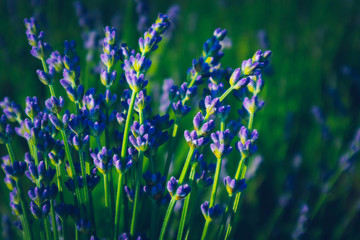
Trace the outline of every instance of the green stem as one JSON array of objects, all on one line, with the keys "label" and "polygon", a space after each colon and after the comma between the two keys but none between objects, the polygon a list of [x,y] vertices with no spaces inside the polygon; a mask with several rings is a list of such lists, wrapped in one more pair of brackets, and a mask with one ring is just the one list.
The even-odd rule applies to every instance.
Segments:
[{"label": "green stem", "polygon": [[116,240],[118,236],[120,231],[119,226],[120,218],[121,214],[120,207],[122,204],[123,203],[122,198],[123,180],[123,174],[121,173],[119,173],[118,182],[117,196],[116,201],[115,218],[115,228],[114,233],[115,231],[114,240]]},{"label": "green stem", "polygon": [[[56,164],[55,166],[56,168],[57,184],[58,190],[60,201],[60,202],[64,202],[63,187],[62,189],[61,178],[61,166],[60,164]],[[63,236],[66,240],[66,217],[62,218],[61,217],[62,226]]]},{"label": "green stem", "polygon": [[[188,211],[188,209],[191,197],[193,194],[190,192],[186,198],[185,197],[182,213],[179,228],[177,238],[177,240],[181,240],[183,235],[183,231],[184,229]],[[193,187],[193,183],[195,175],[197,164],[198,163],[194,163],[192,166],[189,178],[190,182],[189,184]]]},{"label": "green stem", "polygon": [[191,160],[195,150],[195,148],[190,148],[188,154],[182,171],[178,182],[179,185],[183,183],[184,180],[188,170]]},{"label": "green stem", "polygon": [[126,122],[125,126],[123,139],[122,146],[121,154],[121,158],[124,158],[126,155],[128,140],[129,136],[129,132],[131,121],[132,116],[133,112],[134,104],[136,97],[136,93],[137,92],[133,91],[131,97],[129,108],[127,114]]},{"label": "green stem", "polygon": [[[225,239],[224,237],[225,240],[229,238],[231,233],[232,227],[234,224],[234,217],[237,211],[239,201],[241,196],[241,192],[240,192],[236,194],[235,200],[233,206],[233,210],[230,217],[230,221],[226,232]],[[241,178],[244,178],[246,173],[247,167],[245,164],[242,168],[241,174]]]},{"label": "green stem", "polygon": [[227,89],[226,92],[225,91],[219,99],[221,103],[231,92],[231,91],[235,88],[231,87]]},{"label": "green stem", "polygon": [[166,232],[167,225],[169,221],[170,217],[176,202],[176,199],[174,198],[172,198],[167,209],[166,213],[162,227],[161,232],[159,238],[159,240],[163,240],[164,238],[164,236]]},{"label": "green stem", "polygon": [[45,73],[48,73],[48,68],[44,58],[41,58],[42,65]]},{"label": "green stem", "polygon": [[[76,196],[80,204],[78,205],[82,206],[81,194],[80,191],[77,178],[73,160],[71,154],[70,149],[68,144],[68,140],[66,134],[64,130],[61,130],[61,132],[64,144],[66,155],[68,159],[70,167],[71,174],[72,174],[75,187],[75,190]],[[82,211],[82,207],[80,207],[80,212]]]},{"label": "green stem", "polygon": [[[108,180],[108,174],[107,171],[104,175],[103,173],[104,179],[104,184],[105,202],[105,207],[108,211],[108,216],[106,220],[106,223],[109,228],[112,229],[111,224],[112,221],[111,220],[112,210],[110,204],[110,192]],[[106,234],[108,236],[105,238],[110,239],[110,236],[113,236],[113,232],[112,234],[110,229],[110,233]]]},{"label": "green stem", "polygon": [[172,135],[169,140],[169,145],[168,143],[169,149],[167,155],[166,161],[165,163],[164,172],[163,174],[167,180],[168,177],[169,169],[170,168],[171,160],[173,155],[175,143],[175,139],[177,134],[178,126],[178,120],[179,119],[175,118],[175,121],[173,129]]},{"label": "green stem", "polygon": [[[85,163],[84,156],[84,152],[81,150],[79,150],[79,156],[81,171],[83,184],[84,198],[84,203],[86,207],[86,215],[89,217],[91,217],[90,211],[89,200],[89,192],[86,175]],[[91,219],[93,226],[94,224],[94,219]]]},{"label": "green stem", "polygon": [[42,220],[44,220],[45,231],[46,235],[46,239],[49,240],[51,239],[51,233],[49,221],[48,217],[46,217]]},{"label": "green stem", "polygon": [[232,196],[234,195],[230,196],[229,196],[227,201],[226,206],[224,213],[222,217],[220,228],[218,235],[218,239],[222,239],[221,238],[223,234],[223,231],[225,227],[228,215],[229,210],[231,205],[232,205],[234,197]]},{"label": "green stem", "polygon": [[189,220],[186,221],[188,226],[187,230],[186,231],[185,240],[186,240],[189,238],[189,234],[192,226],[193,226],[194,216],[195,216],[194,211],[194,207],[197,207],[197,199],[199,199],[199,194],[197,185],[193,181],[193,188],[191,189],[191,193],[193,197],[191,198],[191,202],[189,203],[190,209],[188,215],[189,213]]},{"label": "green stem", "polygon": [[59,239],[57,225],[56,221],[56,217],[54,209],[54,200],[50,200],[50,213],[52,222],[53,234],[53,238],[54,240],[58,240]]},{"label": "green stem", "polygon": [[220,174],[221,168],[222,160],[221,158],[217,158],[217,162],[216,169],[215,173],[213,186],[210,200],[209,207],[210,208],[214,206],[216,197],[218,182]]},{"label": "green stem", "polygon": [[134,236],[136,228],[137,215],[138,209],[140,189],[141,185],[140,186],[141,180],[142,169],[143,161],[143,154],[145,154],[141,151],[139,151],[139,156],[137,172],[136,180],[135,195],[133,210],[133,214],[130,231],[131,236]]},{"label": "green stem", "polygon": [[207,233],[209,225],[210,225],[210,221],[208,220],[206,220],[202,234],[201,239],[201,240],[205,240],[206,238]]},{"label": "green stem", "polygon": [[[215,203],[217,190],[218,182],[220,174],[222,161],[221,157],[219,157],[218,159],[217,157],[217,162],[216,169],[214,177],[214,181],[212,189],[211,197],[210,199],[209,208],[211,208],[213,207]],[[207,220],[206,220],[203,231],[201,240],[202,239],[205,239],[208,229],[209,226],[211,221]]]},{"label": "green stem", "polygon": [[51,96],[56,97],[55,91],[53,85],[51,84],[47,85],[49,86],[49,91],[50,89]]}]

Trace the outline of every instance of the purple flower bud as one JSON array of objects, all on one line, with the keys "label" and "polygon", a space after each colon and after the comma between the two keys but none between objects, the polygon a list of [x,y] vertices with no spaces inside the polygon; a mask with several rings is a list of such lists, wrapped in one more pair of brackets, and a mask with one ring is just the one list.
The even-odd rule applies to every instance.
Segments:
[{"label": "purple flower bud", "polygon": [[234,179],[230,179],[232,178],[228,176],[224,178],[224,183],[227,191],[230,197],[234,194],[239,193],[237,192],[242,192],[247,186],[245,182],[245,179],[238,180]]},{"label": "purple flower bud", "polygon": [[113,159],[113,163],[115,167],[118,172],[123,174],[127,172],[133,165],[133,161],[131,157],[131,156],[126,157],[124,160],[120,160],[122,159],[117,155],[119,154],[114,154]]},{"label": "purple flower bud", "polygon": [[178,181],[175,177],[171,177],[167,184],[167,189],[169,192],[171,196],[174,196],[175,195],[175,191],[177,190]]},{"label": "purple flower bud", "polygon": [[52,96],[52,97],[48,99],[45,101],[45,105],[47,109],[55,114],[58,114],[62,109],[65,103],[64,99],[61,96],[58,98]]},{"label": "purple flower bud", "polygon": [[191,109],[192,108],[186,105],[187,104],[183,105],[181,100],[178,101],[173,103],[172,104],[172,108],[174,112],[177,116],[179,118],[184,116],[188,114]]},{"label": "purple flower bud", "polygon": [[26,104],[25,113],[32,119],[38,114],[40,110],[38,105],[38,101],[37,97],[32,97],[34,98],[28,97],[26,99]]},{"label": "purple flower bud", "polygon": [[219,42],[220,41],[224,40],[224,39],[227,34],[227,30],[225,29],[217,28],[214,32],[213,34],[216,38]]},{"label": "purple flower bud", "polygon": [[260,110],[261,110],[264,105],[264,101],[259,101],[257,96],[254,96],[250,99],[246,97],[245,98],[243,104],[244,108],[246,109],[249,114],[253,114]]},{"label": "purple flower bud", "polygon": [[186,184],[179,186],[177,189],[175,199],[178,200],[179,200],[186,197],[190,192],[191,191],[191,187],[187,184]]},{"label": "purple flower bud", "polygon": [[46,62],[48,65],[56,70],[56,72],[58,72],[62,71],[64,67],[63,65],[62,58],[59,52],[57,51],[53,51],[50,56],[46,61]]},{"label": "purple flower bud", "polygon": [[201,203],[201,207],[200,207],[204,217],[207,221],[212,221],[220,218],[221,214],[222,214],[222,210],[220,206],[218,205],[216,205],[210,208],[209,204],[206,200],[202,205]]}]

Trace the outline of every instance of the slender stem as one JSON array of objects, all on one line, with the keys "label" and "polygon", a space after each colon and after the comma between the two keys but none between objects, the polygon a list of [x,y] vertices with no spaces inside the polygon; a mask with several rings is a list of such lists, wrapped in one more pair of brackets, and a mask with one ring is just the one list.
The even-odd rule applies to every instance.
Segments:
[{"label": "slender stem", "polygon": [[[104,179],[104,184],[105,202],[105,207],[108,211],[108,216],[106,220],[108,226],[112,229],[110,226],[112,221],[111,220],[112,210],[110,204],[110,191],[108,181],[108,175],[107,171],[104,175],[103,173]],[[107,234],[107,239],[110,239],[110,236],[114,235],[111,232]]]},{"label": "slender stem", "polygon": [[122,195],[123,183],[123,174],[121,173],[119,173],[118,181],[118,185],[116,202],[115,217],[115,221],[114,240],[116,240],[118,235],[119,235],[120,230],[119,228],[120,216],[122,215],[120,209],[121,211],[120,207],[123,203]]},{"label": "slender stem", "polygon": [[194,148],[190,148],[188,154],[182,171],[178,182],[180,184],[182,184],[184,180],[187,173],[187,171],[189,167],[191,160],[195,150]]},{"label": "slender stem", "polygon": [[137,92],[133,91],[131,97],[131,99],[129,107],[127,114],[126,122],[124,132],[122,146],[121,154],[121,158],[124,158],[126,155],[128,141],[130,125],[131,124],[131,120],[133,112],[134,104],[136,97],[136,93]]},{"label": "slender stem", "polygon": [[193,196],[189,205],[190,206],[189,215],[189,220],[185,222],[187,222],[188,227],[186,231],[185,240],[186,240],[189,238],[189,234],[192,226],[193,226],[194,216],[194,207],[197,207],[197,199],[199,199],[199,194],[197,185],[193,181],[193,186],[194,186],[191,191],[191,193]]},{"label": "slender stem", "polygon": [[162,227],[161,232],[159,238],[159,240],[163,240],[166,232],[167,225],[169,221],[171,214],[176,202],[176,199],[174,198],[172,198],[167,209],[166,213]]},{"label": "slender stem", "polygon": [[242,167],[243,167],[244,162],[246,158],[246,157],[245,155],[241,155],[241,158],[239,163],[238,166],[235,176],[235,180],[239,180],[240,175]]},{"label": "slender stem", "polygon": [[[211,197],[210,199],[209,208],[211,208],[213,207],[215,203],[217,190],[218,182],[220,174],[221,169],[222,159],[221,158],[217,158],[217,162],[216,169],[214,177],[214,181],[212,189]],[[208,229],[209,226],[211,221],[210,222],[207,218],[206,220],[201,239],[205,239]]]},{"label": "slender stem", "polygon": [[[71,174],[72,174],[75,187],[75,190],[76,196],[79,202],[82,203],[81,199],[81,195],[79,187],[74,164],[71,154],[70,149],[68,144],[68,140],[66,134],[64,130],[61,130],[61,132],[64,144],[66,154],[69,162]],[[82,211],[82,207],[80,207],[80,211]],[[82,204],[79,205],[82,206]]]},{"label": "slender stem", "polygon": [[252,129],[254,114],[255,113],[251,113],[249,117],[248,128],[250,132]]},{"label": "slender stem", "polygon": [[[84,152],[81,150],[79,150],[79,156],[81,171],[83,184],[84,198],[84,203],[86,206],[86,210],[85,208],[86,214],[87,216],[91,218],[89,202],[89,191],[87,182],[85,165]],[[92,225],[95,225],[94,219],[91,219]]]},{"label": "slender stem", "polygon": [[[231,233],[232,227],[234,223],[234,217],[237,211],[239,200],[240,200],[241,192],[240,192],[236,194],[235,200],[233,206],[233,210],[230,217],[231,217],[226,233],[224,240],[225,238],[225,240],[229,238]],[[244,178],[246,173],[247,167],[245,164],[242,169],[241,176],[241,178]]]},{"label": "slender stem", "polygon": [[45,73],[48,73],[48,68],[44,58],[41,58],[42,65]]},{"label": "slender stem", "polygon": [[51,96],[55,97],[56,96],[54,88],[52,84],[47,85],[49,86],[49,91],[50,89]]},{"label": "slender stem", "polygon": [[137,172],[136,181],[135,192],[135,196],[133,210],[133,214],[130,231],[131,236],[134,236],[136,228],[137,215],[138,209],[140,189],[141,185],[140,186],[141,180],[142,169],[143,161],[143,154],[145,154],[141,151],[139,151],[139,156]]},{"label": "slender stem", "polygon": [[235,88],[231,87],[227,89],[226,92],[223,93],[219,100],[220,100],[221,103],[231,92],[231,91]]},{"label": "slender stem", "polygon": [[22,210],[23,216],[24,232],[28,239],[33,239],[33,234],[32,230],[29,225],[30,223],[30,221],[27,208],[26,207],[25,201],[25,197],[23,192],[22,185],[20,181],[16,181],[16,186],[18,191],[20,202],[21,207],[23,211]]},{"label": "slender stem", "polygon": [[11,163],[13,164],[15,160],[14,151],[13,153],[12,147],[10,143],[7,143],[6,146],[7,150],[9,154],[10,160]]},{"label": "slender stem", "polygon": [[201,239],[201,240],[205,240],[206,238],[207,233],[210,222],[209,220],[206,220],[202,234]]},{"label": "slender stem", "polygon": [[[60,198],[60,202],[64,202],[64,198],[63,189],[61,182],[61,165],[59,164],[57,164],[55,165],[56,169],[57,183],[59,198]],[[63,236],[66,240],[66,217],[62,217],[64,218],[61,218],[62,227],[63,235]]]},{"label": "slender stem", "polygon": [[44,220],[45,231],[46,235],[46,239],[49,240],[51,239],[51,233],[49,221],[48,217],[45,217]]},{"label": "slender stem", "polygon": [[169,145],[168,143],[169,149],[167,155],[166,161],[165,163],[164,172],[163,174],[167,180],[168,176],[168,175],[171,162],[174,150],[175,143],[175,139],[177,134],[178,126],[178,119],[176,116],[172,134],[172,135],[169,140]]},{"label": "slender stem", "polygon": [[[184,229],[188,211],[188,209],[191,197],[193,194],[190,192],[186,198],[185,197],[182,213],[179,228],[177,238],[177,240],[181,240],[183,235],[183,231]],[[190,182],[189,185],[190,183],[193,187],[193,183],[195,175],[197,164],[198,163],[194,163],[192,166],[189,178]]]},{"label": "slender stem", "polygon": [[221,237],[223,233],[224,227],[225,229],[226,222],[228,218],[228,214],[230,207],[231,206],[233,202],[234,196],[232,195],[233,196],[229,196],[227,201],[226,206],[224,213],[222,217],[220,228],[218,235],[218,239],[221,239]]},{"label": "slender stem", "polygon": [[52,222],[53,234],[53,238],[54,240],[58,240],[59,239],[57,225],[56,221],[56,217],[54,209],[54,200],[50,200],[50,213]]},{"label": "slender stem", "polygon": [[214,206],[216,197],[218,182],[220,174],[221,168],[222,160],[221,158],[217,158],[217,162],[216,169],[215,173],[213,186],[210,200],[209,207],[210,208]]}]

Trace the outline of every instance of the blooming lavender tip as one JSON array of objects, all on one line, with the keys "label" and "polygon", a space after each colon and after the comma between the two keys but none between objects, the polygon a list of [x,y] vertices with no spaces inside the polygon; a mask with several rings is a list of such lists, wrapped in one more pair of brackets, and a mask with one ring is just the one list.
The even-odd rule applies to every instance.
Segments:
[{"label": "blooming lavender tip", "polygon": [[40,107],[39,109],[38,101],[37,97],[26,97],[26,105],[25,112],[29,118],[30,117],[32,120],[40,111]]},{"label": "blooming lavender tip", "polygon": [[45,103],[46,108],[53,113],[56,114],[60,113],[65,103],[63,97],[61,97],[57,98],[53,96],[52,97],[46,100]]},{"label": "blooming lavender tip", "polygon": [[112,150],[107,150],[106,147],[103,147],[100,152],[98,149],[95,149],[95,152],[91,153],[91,158],[92,156],[95,165],[99,171],[103,174],[104,174],[111,169],[112,165],[112,159],[113,155],[112,154]]},{"label": "blooming lavender tip", "polygon": [[64,67],[62,59],[62,57],[58,51],[53,51],[50,56],[46,61],[46,62],[49,66],[51,68],[55,69],[56,72],[60,72],[62,71]]},{"label": "blooming lavender tip", "polygon": [[119,154],[114,154],[113,157],[113,163],[116,169],[119,173],[125,174],[133,165],[133,161],[131,157],[132,156],[125,157],[125,159],[123,160],[117,155]]},{"label": "blooming lavender tip", "polygon": [[190,186],[187,184],[182,185],[178,186],[178,181],[175,177],[171,177],[167,184],[167,188],[171,196],[172,197],[176,200],[179,200],[186,197],[189,194],[191,190]]},{"label": "blooming lavender tip", "polygon": [[197,148],[206,145],[209,141],[209,137],[202,137],[197,134],[196,130],[194,130],[191,132],[190,132],[187,130],[185,130],[184,135],[185,139],[191,148]]},{"label": "blooming lavender tip", "polygon": [[232,146],[231,148],[230,143],[233,137],[233,135],[231,134],[229,129],[228,129],[224,131],[217,131],[216,133],[212,133],[211,136],[211,138],[213,142],[210,146],[211,150],[213,153],[217,158],[221,158],[226,155],[230,153],[232,150]]},{"label": "blooming lavender tip", "polygon": [[245,179],[238,180],[234,179],[233,179],[229,176],[228,176],[224,178],[224,183],[227,191],[230,197],[234,194],[239,193],[237,192],[242,192],[247,186]]},{"label": "blooming lavender tip", "polygon": [[221,215],[223,211],[219,205],[216,205],[210,208],[209,205],[210,204],[206,201],[202,204],[201,205],[201,210],[204,217],[207,221],[212,221],[220,218]]},{"label": "blooming lavender tip", "polygon": [[173,110],[175,114],[178,118],[182,117],[188,114],[191,109],[192,108],[187,105],[182,103],[182,100],[179,100],[179,101],[172,103],[172,106],[171,104]]},{"label": "blooming lavender tip", "polygon": [[258,97],[257,96],[253,96],[250,100],[248,97],[245,97],[243,104],[244,108],[246,109],[249,114],[253,114],[260,110],[261,110],[264,105],[264,101],[259,101]]},{"label": "blooming lavender tip", "polygon": [[238,90],[244,87],[248,84],[250,79],[248,77],[242,78],[242,73],[240,68],[236,68],[238,69],[235,69],[231,76],[229,81],[230,85],[231,86],[236,90]]},{"label": "blooming lavender tip", "polygon": [[254,144],[258,137],[258,132],[255,128],[252,132],[250,136],[250,131],[244,126],[242,126],[239,132],[239,136],[240,140],[237,144],[237,148],[244,157],[246,157],[256,152],[257,150],[257,148],[255,144]]}]

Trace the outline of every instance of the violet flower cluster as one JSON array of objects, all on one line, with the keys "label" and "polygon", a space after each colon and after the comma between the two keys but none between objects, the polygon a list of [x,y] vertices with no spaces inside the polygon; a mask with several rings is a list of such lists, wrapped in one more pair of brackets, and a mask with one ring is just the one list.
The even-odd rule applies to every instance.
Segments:
[{"label": "violet flower cluster", "polygon": [[[256,141],[260,134],[253,127],[254,116],[265,105],[259,96],[264,85],[261,72],[269,63],[270,51],[257,51],[252,58],[243,61],[240,68],[223,67],[221,60],[224,55],[222,43],[228,31],[217,28],[213,34],[204,44],[201,56],[195,59],[187,72],[187,80],[177,86],[173,80],[164,81],[160,114],[155,107],[150,94],[154,80],[148,77],[147,72],[152,66],[151,55],[161,54],[156,51],[164,38],[169,38],[169,29],[172,21],[169,15],[159,14],[155,22],[147,29],[147,16],[138,20],[138,30],[144,32],[138,41],[139,49],[132,49],[120,40],[118,31],[109,25],[104,28],[100,61],[101,70],[97,77],[102,87],[87,89],[87,73],[82,70],[75,41],[64,41],[64,51],[52,50],[35,18],[25,19],[26,34],[33,56],[41,61],[42,68],[36,71],[40,82],[49,88],[50,97],[44,100],[33,97],[26,97],[26,106],[23,114],[21,107],[6,97],[0,103],[3,113],[0,119],[0,143],[6,147],[8,154],[2,157],[2,167],[5,173],[4,182],[9,190],[10,207],[18,222],[20,238],[27,239],[148,239],[169,239],[168,228],[177,228],[177,239],[184,239],[191,232],[196,210],[200,210],[204,218],[204,226],[201,239],[206,239],[209,226],[216,223],[219,238],[229,239],[241,193],[246,189],[246,169],[251,157],[257,150]],[[223,179],[224,184],[219,184],[223,162],[231,162],[239,164],[236,171]],[[22,160],[14,149],[14,135],[22,137],[27,144],[27,151]],[[174,206],[183,201],[180,221],[170,221]],[[193,114],[191,129],[186,129],[184,117]],[[138,1],[137,13],[147,12],[144,1]],[[226,193],[226,203],[218,196],[220,191]],[[187,152],[186,159],[181,159],[179,152]],[[175,7],[169,11],[176,15],[179,9]],[[230,104],[231,96],[240,101]],[[57,96],[55,91],[60,84],[62,88]],[[204,202],[198,204],[196,198]]]}]

